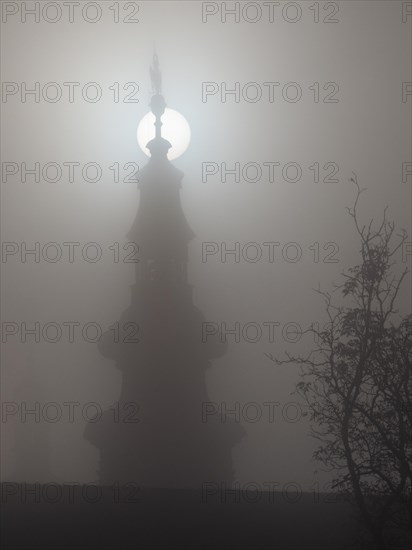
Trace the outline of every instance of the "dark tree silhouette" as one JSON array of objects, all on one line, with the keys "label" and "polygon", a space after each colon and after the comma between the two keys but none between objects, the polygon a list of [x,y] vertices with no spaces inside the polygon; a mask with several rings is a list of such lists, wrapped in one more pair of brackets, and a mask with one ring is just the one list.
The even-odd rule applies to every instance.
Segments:
[{"label": "dark tree silhouette", "polygon": [[301,365],[301,378],[296,387],[296,393],[301,396],[308,407],[312,435],[321,442],[313,456],[336,475],[333,487],[354,499],[359,511],[364,534],[363,544],[381,550],[404,547],[412,541],[412,502],[411,497],[412,475],[412,344],[411,336],[412,315],[401,318],[395,308],[399,292],[408,272],[407,267],[396,275],[397,267],[393,256],[403,245],[407,238],[406,231],[395,235],[395,224],[387,220],[385,209],[381,223],[376,228],[373,220],[366,226],[360,225],[357,207],[362,192],[355,176],[350,180],[356,186],[356,196],[353,207],[348,209],[360,241],[361,263],[343,273],[343,284],[334,286],[343,299],[343,305],[336,305],[331,293],[317,290],[324,300],[328,321],[323,330],[308,329],[315,335],[316,347],[306,357],[287,355],[284,361],[267,354],[269,358],[279,365],[292,363]]}]

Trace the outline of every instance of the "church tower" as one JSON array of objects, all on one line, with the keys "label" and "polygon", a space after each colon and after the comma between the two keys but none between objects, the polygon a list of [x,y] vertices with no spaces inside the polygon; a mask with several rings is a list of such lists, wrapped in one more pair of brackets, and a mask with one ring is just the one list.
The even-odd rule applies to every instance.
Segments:
[{"label": "church tower", "polygon": [[[114,360],[122,375],[122,387],[119,402],[111,409],[105,412],[101,421],[87,424],[85,437],[100,450],[99,476],[102,484],[110,484],[115,481],[136,482],[142,487],[200,488],[204,482],[224,482],[229,484],[233,481],[232,449],[244,435],[241,425],[228,422],[222,424],[217,414],[214,421],[202,419],[202,405],[210,400],[207,394],[205,376],[211,360],[226,352],[219,335],[202,343],[203,314],[193,305],[192,288],[187,279],[188,245],[194,235],[186,220],[180,201],[180,190],[183,173],[172,165],[166,156],[171,144],[161,136],[161,119],[166,106],[160,87],[160,75],[156,55],[151,72],[154,92],[149,106],[155,116],[155,138],[146,145],[151,155],[149,162],[140,172],[140,201],[136,218],[128,237],[139,246],[139,261],[136,265],[136,281],[131,290],[131,303],[120,319],[119,327],[138,327],[136,343],[113,342],[113,331],[106,332],[99,346],[102,355]],[[116,422],[114,411],[118,411],[119,417]]]}]

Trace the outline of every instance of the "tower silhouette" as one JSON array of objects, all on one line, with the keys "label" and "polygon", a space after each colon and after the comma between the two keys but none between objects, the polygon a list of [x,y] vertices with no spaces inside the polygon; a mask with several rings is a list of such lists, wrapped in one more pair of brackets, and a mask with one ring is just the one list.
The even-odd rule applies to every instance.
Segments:
[{"label": "tower silhouette", "polygon": [[131,290],[131,303],[120,319],[119,326],[124,327],[131,333],[138,326],[137,342],[115,342],[111,329],[105,333],[98,347],[104,356],[115,360],[122,373],[122,387],[119,402],[109,410],[105,411],[101,420],[86,426],[85,437],[100,450],[99,476],[102,484],[109,484],[115,481],[136,482],[141,486],[150,487],[200,488],[202,483],[211,481],[231,483],[233,476],[231,449],[243,436],[243,427],[232,422],[222,423],[218,415],[202,420],[202,406],[209,401],[206,389],[205,374],[211,359],[221,356],[225,351],[226,345],[222,343],[219,334],[202,343],[203,314],[193,305],[192,288],[187,279],[188,245],[194,235],[185,218],[180,201],[180,190],[183,173],[171,164],[166,156],[171,144],[161,136],[161,118],[166,106],[161,90],[161,78],[156,55],[151,72],[154,93],[150,105],[155,117],[155,138],[146,145],[151,155],[149,162],[140,172],[140,201],[136,218],[128,237],[139,245],[139,261],[136,265],[136,281]]}]

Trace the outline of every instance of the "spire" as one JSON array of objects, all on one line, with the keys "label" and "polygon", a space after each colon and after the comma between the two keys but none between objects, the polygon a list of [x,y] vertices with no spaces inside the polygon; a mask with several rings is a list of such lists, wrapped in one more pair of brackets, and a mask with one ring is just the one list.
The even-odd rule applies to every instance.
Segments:
[{"label": "spire", "polygon": [[[113,339],[112,330],[107,330],[99,343],[99,349],[104,356],[115,360],[122,376],[121,393],[117,404],[120,410],[127,410],[128,405],[137,403],[145,418],[113,424],[113,410],[108,409],[103,413],[102,422],[88,422],[85,437],[100,450],[99,475],[102,485],[109,485],[117,481],[133,483],[150,489],[175,487],[199,489],[204,480],[231,485],[234,480],[230,449],[243,437],[243,428],[236,424],[201,423],[198,417],[199,404],[209,402],[205,379],[211,358],[221,356],[227,348],[219,333],[205,343],[200,341],[204,318],[193,302],[191,285],[187,278],[188,244],[194,236],[185,217],[180,200],[180,190],[183,173],[167,160],[167,153],[170,143],[161,137],[161,118],[165,108],[165,101],[161,94],[161,82],[158,61],[155,56],[151,70],[153,89],[151,107],[156,119],[156,137],[148,144],[152,157],[139,173],[140,200],[136,217],[129,236],[131,242],[139,242],[139,260],[136,264],[136,282],[131,288],[131,303],[122,315],[118,325],[128,330],[121,343]],[[139,337],[129,333],[128,327],[138,327]],[[138,345],[129,345],[133,341],[139,341]]]},{"label": "spire", "polygon": [[152,92],[153,94],[150,103],[151,110],[155,117],[155,138],[148,143],[147,146],[153,158],[167,158],[167,152],[171,146],[170,142],[161,137],[161,127],[162,125],[161,118],[164,113],[166,106],[165,98],[160,94],[162,81],[158,57],[155,51],[153,58],[153,62],[150,68],[150,73],[152,85]]}]

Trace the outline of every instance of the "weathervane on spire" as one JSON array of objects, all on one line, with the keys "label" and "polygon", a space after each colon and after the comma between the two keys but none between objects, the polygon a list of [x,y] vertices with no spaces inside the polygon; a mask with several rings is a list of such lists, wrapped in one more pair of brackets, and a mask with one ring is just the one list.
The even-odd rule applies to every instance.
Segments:
[{"label": "weathervane on spire", "polygon": [[156,51],[153,56],[153,62],[151,67],[150,68],[150,72],[152,84],[152,93],[158,95],[161,93],[161,83],[162,85],[161,73],[159,67],[159,62],[158,57]]},{"label": "weathervane on spire", "polygon": [[152,84],[152,95],[150,103],[151,111],[155,116],[155,120],[154,124],[155,128],[155,138],[148,143],[147,147],[150,151],[152,156],[161,156],[166,157],[168,149],[170,149],[171,145],[169,141],[165,140],[161,135],[161,129],[162,125],[161,118],[164,113],[166,106],[165,98],[161,94],[161,73],[160,73],[158,56],[155,51],[153,58],[153,62],[150,68],[150,72]]}]

